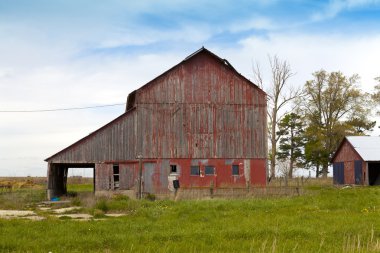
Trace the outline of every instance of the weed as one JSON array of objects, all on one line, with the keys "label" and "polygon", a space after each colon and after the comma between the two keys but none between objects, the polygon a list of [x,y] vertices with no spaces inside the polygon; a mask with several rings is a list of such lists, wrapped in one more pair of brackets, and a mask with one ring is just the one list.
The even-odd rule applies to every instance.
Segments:
[{"label": "weed", "polygon": [[[159,200],[153,201],[143,200],[139,201],[120,196],[109,199],[88,198],[87,204],[93,203],[88,210],[97,218],[102,218],[106,212],[114,211],[128,214],[127,216],[97,221],[80,222],[65,218],[56,219],[48,218],[43,221],[11,220],[0,220],[0,252],[121,252],[125,251],[136,252],[380,252],[380,232],[378,222],[380,211],[380,187],[358,187],[342,190],[331,187],[318,186],[304,195],[293,197],[237,199],[190,200],[182,201]],[[78,195],[83,205],[85,200]]]},{"label": "weed", "polygon": [[94,210],[92,216],[93,214],[94,218],[102,218],[106,217],[105,214],[106,213],[102,210],[96,209]]},{"label": "weed", "polygon": [[145,195],[145,199],[147,200],[154,201],[156,200],[156,196],[154,194],[148,193]]},{"label": "weed", "polygon": [[71,200],[71,204],[74,206],[81,206],[82,203],[81,202],[80,198],[76,197]]},{"label": "weed", "polygon": [[77,197],[78,195],[79,194],[75,191],[67,191],[66,196],[69,197],[74,198],[72,197]]},{"label": "weed", "polygon": [[112,199],[118,201],[128,201],[131,199],[126,195],[120,194],[117,194],[113,195]]},{"label": "weed", "polygon": [[104,212],[105,214],[109,209],[109,207],[106,199],[104,198],[102,198],[98,200],[95,206],[95,208],[100,210]]}]

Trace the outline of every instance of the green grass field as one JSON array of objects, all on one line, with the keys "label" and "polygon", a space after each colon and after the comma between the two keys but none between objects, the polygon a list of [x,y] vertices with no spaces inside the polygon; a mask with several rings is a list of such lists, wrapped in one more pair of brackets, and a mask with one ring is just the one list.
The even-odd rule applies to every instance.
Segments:
[{"label": "green grass field", "polygon": [[12,220],[0,220],[0,252],[380,252],[380,187],[374,187],[339,189],[328,187],[315,187],[309,189],[305,195],[297,197],[269,198],[234,200],[193,200],[173,202],[168,200],[152,201],[136,201],[121,197],[109,200],[105,199],[98,199],[94,206],[85,208],[84,212],[97,213],[102,217],[102,212],[126,212],[127,216],[116,218],[105,218],[103,220],[80,221],[50,217],[44,221]]}]

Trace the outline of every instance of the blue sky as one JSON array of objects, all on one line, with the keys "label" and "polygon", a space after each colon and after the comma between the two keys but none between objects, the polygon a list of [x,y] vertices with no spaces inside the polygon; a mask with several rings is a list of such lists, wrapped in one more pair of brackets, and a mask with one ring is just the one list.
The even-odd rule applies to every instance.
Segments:
[{"label": "blue sky", "polygon": [[[168,1],[129,1],[115,0],[111,1],[69,0],[0,0],[0,110],[46,109],[124,103],[129,92],[133,91],[177,63],[202,46],[227,59],[240,72],[252,80],[252,64],[257,61],[263,68],[265,81],[269,82],[267,63],[268,55],[276,55],[287,60],[296,74],[291,81],[293,86],[300,86],[310,79],[313,72],[323,68],[329,71],[341,70],[346,75],[359,74],[361,78],[361,88],[370,92],[375,84],[374,78],[380,75],[380,1],[375,0],[289,1],[272,0],[234,1]],[[115,118],[123,112],[124,105],[109,108],[49,113],[0,113],[0,176],[45,175],[46,164],[43,160]]]}]

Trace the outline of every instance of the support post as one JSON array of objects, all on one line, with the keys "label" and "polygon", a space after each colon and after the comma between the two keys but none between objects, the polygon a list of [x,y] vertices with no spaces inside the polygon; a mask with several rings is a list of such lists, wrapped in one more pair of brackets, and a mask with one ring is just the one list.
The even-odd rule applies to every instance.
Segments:
[{"label": "support post", "polygon": [[139,163],[139,175],[138,190],[138,199],[142,199],[142,155],[140,154],[138,155]]},{"label": "support post", "polygon": [[96,170],[96,165],[94,165],[93,172],[93,191],[94,195],[96,191],[96,173],[95,168]]},{"label": "support post", "polygon": [[50,200],[53,196],[54,198],[53,183],[54,181],[53,176],[53,166],[49,161],[47,171],[47,186],[46,190],[47,192],[47,200]]}]

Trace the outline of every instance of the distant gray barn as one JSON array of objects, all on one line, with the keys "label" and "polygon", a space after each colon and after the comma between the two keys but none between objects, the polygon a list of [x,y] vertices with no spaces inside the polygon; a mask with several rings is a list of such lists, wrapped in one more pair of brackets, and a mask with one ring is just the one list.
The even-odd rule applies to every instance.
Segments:
[{"label": "distant gray barn", "polygon": [[369,185],[380,185],[380,137],[376,136],[348,136],[344,138],[336,152],[332,158],[334,184],[346,184]]}]

